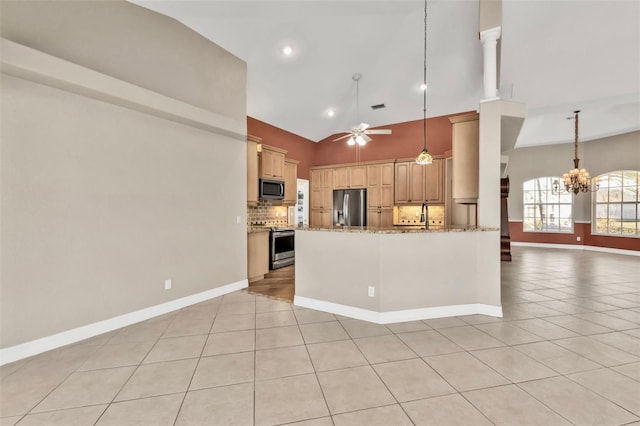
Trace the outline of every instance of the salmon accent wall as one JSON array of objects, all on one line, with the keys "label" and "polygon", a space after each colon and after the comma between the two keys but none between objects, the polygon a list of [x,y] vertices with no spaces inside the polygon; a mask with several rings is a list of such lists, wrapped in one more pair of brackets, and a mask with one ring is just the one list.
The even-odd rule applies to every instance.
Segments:
[{"label": "salmon accent wall", "polygon": [[[333,135],[324,139],[317,143],[287,131],[251,117],[247,117],[247,130],[248,134],[262,138],[263,143],[287,150],[287,157],[300,161],[298,165],[298,178],[309,179],[309,168],[315,166],[356,162],[356,147],[347,145],[346,140],[336,142],[332,141],[343,134]],[[407,122],[379,126],[379,128],[392,129],[392,135],[372,135],[373,140],[365,146],[360,148],[360,161],[370,161],[409,158],[415,157],[421,152],[423,145],[423,131],[422,120],[416,120]],[[432,155],[445,155],[451,152],[452,146],[452,133],[451,124],[448,119],[450,117],[475,113],[475,111],[470,111],[427,119],[427,148]]]},{"label": "salmon accent wall", "polygon": [[314,165],[312,161],[313,159],[316,146],[315,142],[251,117],[247,117],[247,134],[262,138],[262,143],[287,150],[286,157],[299,161],[297,168],[297,177],[303,179],[309,179],[309,168]]},{"label": "salmon accent wall", "polygon": [[[595,235],[591,235],[591,223],[574,223],[574,232],[570,234],[548,233],[522,232],[522,221],[510,221],[509,224],[510,237],[512,242],[524,242],[575,245],[581,245],[619,249],[640,251],[640,239],[636,238]],[[577,241],[578,235],[582,241]]]},{"label": "salmon accent wall", "polygon": [[[391,135],[371,135],[373,140],[360,149],[360,161],[369,161],[406,158],[416,157],[421,151],[423,147],[423,119],[387,125],[377,127],[393,130]],[[344,135],[338,134],[326,138],[317,143],[313,166],[356,162],[356,147],[347,145],[346,140],[333,142],[333,139]],[[443,155],[452,148],[452,129],[448,117],[469,114],[476,111],[470,111],[450,115],[431,118],[427,119],[427,149],[433,155]]]}]

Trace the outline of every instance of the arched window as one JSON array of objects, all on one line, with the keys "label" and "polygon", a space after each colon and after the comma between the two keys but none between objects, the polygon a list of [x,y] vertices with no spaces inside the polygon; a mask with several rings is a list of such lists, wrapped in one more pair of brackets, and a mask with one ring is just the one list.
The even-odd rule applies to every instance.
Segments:
[{"label": "arched window", "polygon": [[639,193],[640,171],[624,170],[618,170],[599,176],[599,188],[593,197],[594,203],[592,225],[593,234],[635,237],[640,237],[640,218]]},{"label": "arched window", "polygon": [[548,232],[573,233],[572,206],[572,194],[565,191],[554,192],[553,187],[553,180],[563,180],[558,177],[542,177],[523,182],[523,232]]}]

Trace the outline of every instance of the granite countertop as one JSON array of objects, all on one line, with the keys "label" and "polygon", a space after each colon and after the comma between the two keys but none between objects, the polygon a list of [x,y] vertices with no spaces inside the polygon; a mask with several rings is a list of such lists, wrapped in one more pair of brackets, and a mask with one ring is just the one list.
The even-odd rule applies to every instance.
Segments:
[{"label": "granite countertop", "polygon": [[431,226],[428,230],[423,227],[413,226],[374,227],[352,227],[332,226],[328,227],[312,226],[292,227],[290,229],[310,231],[346,232],[361,233],[393,234],[402,233],[431,233],[454,232],[472,232],[499,231],[499,228],[475,226]]}]

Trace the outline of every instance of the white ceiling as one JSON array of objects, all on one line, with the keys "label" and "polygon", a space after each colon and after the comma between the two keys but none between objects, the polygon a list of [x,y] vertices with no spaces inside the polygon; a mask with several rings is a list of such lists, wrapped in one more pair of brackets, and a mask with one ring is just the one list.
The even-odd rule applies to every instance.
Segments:
[{"label": "white ceiling", "polygon": [[[361,121],[377,126],[422,118],[422,94],[419,89],[423,71],[423,2],[396,0],[300,0],[294,1],[132,0],[137,4],[175,18],[247,62],[248,66],[247,115],[315,141],[352,127]],[[528,114],[516,147],[573,142],[573,123],[565,119],[580,108],[580,141],[640,130],[640,1],[522,0],[504,0],[503,5],[501,79],[501,98],[527,103]],[[478,0],[435,0],[429,1],[427,79],[429,85],[427,115],[431,117],[477,109],[482,96],[482,47],[478,37]],[[354,73],[361,73],[359,118],[356,109]],[[286,58],[281,49],[285,45],[293,46],[294,54]],[[387,108],[374,111],[369,106],[384,103]],[[337,111],[333,118],[326,116],[329,109]]]}]

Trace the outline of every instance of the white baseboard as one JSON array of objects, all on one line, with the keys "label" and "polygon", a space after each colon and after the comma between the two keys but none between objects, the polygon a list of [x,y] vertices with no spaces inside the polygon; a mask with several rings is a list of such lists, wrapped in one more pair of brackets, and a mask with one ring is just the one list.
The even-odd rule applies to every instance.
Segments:
[{"label": "white baseboard", "polygon": [[294,296],[294,305],[307,308],[331,313],[379,324],[387,324],[401,322],[466,315],[479,314],[497,317],[502,317],[503,315],[501,306],[478,304],[450,305],[437,307],[413,309],[398,311],[378,312],[355,307],[298,296]]},{"label": "white baseboard", "polygon": [[568,249],[575,250],[582,250],[602,252],[634,256],[640,256],[640,251],[619,249],[604,247],[584,245],[559,244],[547,243],[516,242],[515,242],[511,242],[512,246],[534,247],[543,248]]},{"label": "white baseboard", "polygon": [[89,338],[130,325],[217,297],[248,287],[247,279],[188,296],[105,320],[83,326],[11,347],[0,349],[0,366],[9,363]]}]

